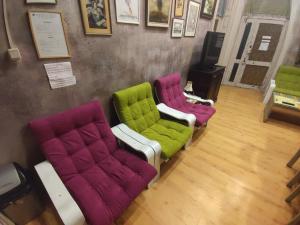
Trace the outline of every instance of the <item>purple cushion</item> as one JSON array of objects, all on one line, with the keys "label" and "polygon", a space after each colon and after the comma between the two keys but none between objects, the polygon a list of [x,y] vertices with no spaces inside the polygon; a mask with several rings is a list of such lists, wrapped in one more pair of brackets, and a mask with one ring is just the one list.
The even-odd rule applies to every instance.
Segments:
[{"label": "purple cushion", "polygon": [[194,104],[186,102],[186,98],[183,94],[183,90],[180,83],[181,78],[178,72],[173,74],[170,74],[166,76],[162,77],[155,82],[156,90],[160,102],[164,103],[170,107],[186,113],[190,113],[196,115],[196,126],[200,126],[204,124],[212,117],[216,110],[212,107],[199,104]]},{"label": "purple cushion", "polygon": [[105,118],[102,108],[98,102],[94,101],[81,106],[46,118],[35,120],[30,122],[30,126],[39,142],[42,148],[43,153],[53,166],[67,188],[81,209],[86,218],[87,222],[92,225],[110,225],[129,205],[133,200],[147,185],[152,180],[156,174],[156,170],[146,162],[118,147],[117,143]]}]

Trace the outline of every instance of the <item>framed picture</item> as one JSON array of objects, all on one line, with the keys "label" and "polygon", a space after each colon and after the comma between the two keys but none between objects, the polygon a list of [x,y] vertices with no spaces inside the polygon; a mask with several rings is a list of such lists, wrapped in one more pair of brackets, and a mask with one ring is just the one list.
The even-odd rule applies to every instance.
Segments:
[{"label": "framed picture", "polygon": [[216,6],[217,0],[204,0],[202,1],[201,18],[212,19],[213,19],[214,14]]},{"label": "framed picture", "polygon": [[33,3],[38,4],[56,4],[57,2],[57,0],[26,0],[26,3],[29,4],[35,4]]},{"label": "framed picture", "polygon": [[181,19],[174,18],[173,21],[172,28],[171,37],[176,38],[181,38],[183,36],[184,26],[184,21],[185,20]]},{"label": "framed picture", "polygon": [[41,59],[62,58],[66,58],[70,57],[70,53],[67,41],[65,35],[65,30],[63,22],[63,16],[61,12],[45,11],[28,11],[30,26],[34,42],[37,52],[39,58]]},{"label": "framed picture", "polygon": [[81,9],[83,21],[85,32],[85,34],[90,35],[111,35],[112,33],[111,21],[110,12],[109,0],[80,0]]},{"label": "framed picture", "polygon": [[184,10],[185,0],[175,0],[175,17],[182,17],[184,13]]},{"label": "framed picture", "polygon": [[193,1],[190,0],[189,2],[187,15],[185,31],[185,36],[188,37],[195,37],[196,30],[197,26],[201,4],[197,2]]},{"label": "framed picture", "polygon": [[147,0],[147,26],[153,27],[157,27],[168,28],[170,23],[170,16],[172,4],[172,0]]},{"label": "framed picture", "polygon": [[138,24],[140,23],[140,0],[115,0],[116,14],[116,18],[118,23]]}]

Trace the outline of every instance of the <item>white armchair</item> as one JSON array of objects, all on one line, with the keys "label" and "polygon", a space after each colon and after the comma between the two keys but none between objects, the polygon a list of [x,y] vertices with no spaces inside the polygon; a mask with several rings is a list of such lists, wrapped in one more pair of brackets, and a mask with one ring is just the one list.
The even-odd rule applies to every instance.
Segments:
[{"label": "white armchair", "polygon": [[210,99],[203,99],[200,97],[194,95],[188,94],[184,92],[183,91],[184,96],[188,99],[194,100],[201,103],[208,103],[211,105],[209,106],[214,106],[214,101]]},{"label": "white armchair", "polygon": [[264,98],[263,103],[266,105],[269,101],[272,96],[273,92],[276,87],[276,83],[275,80],[271,80],[270,83],[270,85],[268,89]]},{"label": "white armchair", "polygon": [[35,166],[35,169],[43,184],[49,196],[61,219],[65,225],[87,225],[85,218],[81,211],[79,207],[70,194],[61,180],[52,166],[48,161],[45,161]]}]

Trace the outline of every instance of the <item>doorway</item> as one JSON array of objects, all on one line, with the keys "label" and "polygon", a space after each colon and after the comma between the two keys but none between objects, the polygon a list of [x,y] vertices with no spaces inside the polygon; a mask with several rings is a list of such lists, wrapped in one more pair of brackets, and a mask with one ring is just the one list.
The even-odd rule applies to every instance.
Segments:
[{"label": "doorway", "polygon": [[237,36],[231,56],[231,59],[227,68],[224,80],[225,84],[241,87],[259,89],[268,81],[278,58],[285,34],[287,20],[283,18],[248,18],[244,17],[240,25],[239,33]]}]

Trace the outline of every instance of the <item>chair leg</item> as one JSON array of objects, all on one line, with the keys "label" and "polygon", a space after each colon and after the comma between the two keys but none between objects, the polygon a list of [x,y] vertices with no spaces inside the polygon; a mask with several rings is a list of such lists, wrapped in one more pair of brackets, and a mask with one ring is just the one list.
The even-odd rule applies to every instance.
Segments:
[{"label": "chair leg", "polygon": [[298,186],[285,200],[287,203],[291,203],[292,200],[300,194],[300,186]]},{"label": "chair leg", "polygon": [[184,150],[188,150],[186,149],[191,145],[192,141],[192,137],[191,137],[184,146]]},{"label": "chair leg", "polygon": [[274,102],[273,97],[271,97],[265,106],[263,114],[263,122],[267,122],[267,120],[268,120],[271,113]]},{"label": "chair leg", "polygon": [[300,181],[300,171],[298,171],[296,175],[288,182],[287,187],[291,188],[293,185]]},{"label": "chair leg", "polygon": [[299,213],[286,225],[299,225],[300,223],[300,213]]},{"label": "chair leg", "polygon": [[300,148],[297,152],[291,159],[287,164],[287,166],[291,168],[299,158],[300,156]]}]

